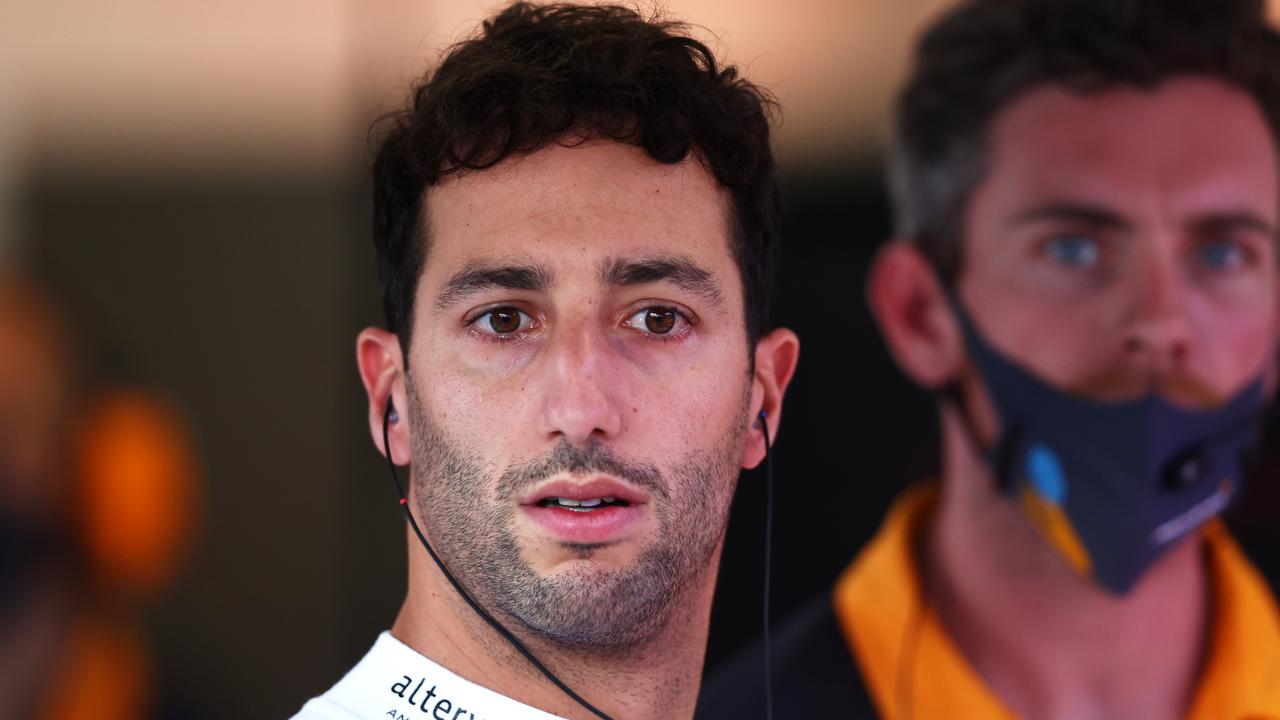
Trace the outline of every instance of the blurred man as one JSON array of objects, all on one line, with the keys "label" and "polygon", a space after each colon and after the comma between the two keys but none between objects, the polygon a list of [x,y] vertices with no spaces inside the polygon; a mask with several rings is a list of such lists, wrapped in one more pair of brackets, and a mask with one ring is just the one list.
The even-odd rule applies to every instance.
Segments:
[{"label": "blurred man", "polygon": [[[890,164],[900,240],[883,249],[870,275],[868,296],[889,348],[904,372],[940,397],[942,482],[908,491],[892,509],[878,535],[825,596],[782,632],[776,657],[778,705],[799,716],[918,718],[1280,718],[1280,623],[1271,591],[1215,517],[1238,496],[1264,401],[1274,392],[1280,279],[1277,275],[1277,131],[1280,127],[1280,40],[1259,1],[976,0],[958,5],[926,32],[900,104]],[[758,695],[743,695],[742,673],[754,673],[757,657],[707,690],[706,717],[760,717]]]},{"label": "blurred man", "polygon": [[365,658],[332,690],[303,707],[301,718],[690,717],[698,689],[716,569],[739,467],[758,465],[767,450],[761,412],[774,432],[799,348],[792,332],[764,328],[778,221],[765,98],[675,25],[650,20],[622,7],[535,6],[516,4],[487,21],[480,36],[453,48],[385,137],[375,164],[375,242],[390,330],[367,328],[356,342],[373,442],[396,463],[413,463],[407,506],[424,537],[409,536],[409,586],[400,615]]},{"label": "blurred man", "polygon": [[0,666],[0,718],[47,717],[51,683],[66,647],[78,590],[66,508],[70,498],[71,464],[67,460],[70,445],[74,391],[72,354],[67,336],[45,298],[29,284],[5,272],[0,275],[0,539]]},{"label": "blurred man", "polygon": [[33,282],[0,268],[0,718],[51,720],[137,720],[177,709],[159,701],[139,610],[174,579],[189,530],[196,477],[190,446],[178,417],[163,402],[140,392],[91,387],[78,359],[80,348],[50,298]]}]

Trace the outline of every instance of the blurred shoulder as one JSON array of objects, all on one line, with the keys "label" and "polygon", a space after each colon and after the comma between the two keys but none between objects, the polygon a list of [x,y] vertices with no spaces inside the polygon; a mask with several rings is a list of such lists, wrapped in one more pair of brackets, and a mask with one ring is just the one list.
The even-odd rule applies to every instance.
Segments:
[{"label": "blurred shoulder", "polygon": [[[819,717],[872,718],[876,716],[857,665],[836,616],[832,593],[827,591],[810,600],[778,626],[771,640],[774,714],[778,717]],[[764,650],[762,643],[757,643],[726,663],[709,677],[700,696],[696,717],[700,720],[765,718]]]}]

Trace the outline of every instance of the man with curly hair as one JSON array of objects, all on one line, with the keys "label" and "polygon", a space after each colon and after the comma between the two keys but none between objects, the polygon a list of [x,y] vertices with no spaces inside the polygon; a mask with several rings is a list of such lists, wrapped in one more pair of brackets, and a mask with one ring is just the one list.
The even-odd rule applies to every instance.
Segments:
[{"label": "man with curly hair", "polygon": [[[940,481],[908,490],[891,509],[878,534],[828,592],[783,630],[774,645],[778,702],[814,717],[957,718],[1280,718],[1280,619],[1271,589],[1216,517],[1253,482],[1246,459],[1275,386],[1280,287],[1277,251],[1280,203],[1280,39],[1261,0],[967,0],[950,9],[923,36],[898,111],[889,163],[899,239],[885,246],[869,275],[868,298],[890,351],[905,374],[938,397],[942,464]],[[746,693],[759,656],[708,688],[703,708],[708,718],[761,717],[759,693]]]},{"label": "man with curly hair", "polygon": [[778,210],[766,97],[673,23],[650,19],[622,7],[515,4],[487,20],[480,35],[451,49],[435,71],[415,89],[410,107],[390,119],[374,165],[374,240],[389,329],[367,328],[357,339],[357,357],[373,441],[392,463],[412,463],[406,499],[409,583],[400,614],[363,660],[330,691],[306,704],[298,718],[690,718],[699,685],[716,570],[739,469],[761,463],[799,353],[794,333],[765,326],[778,237]]}]

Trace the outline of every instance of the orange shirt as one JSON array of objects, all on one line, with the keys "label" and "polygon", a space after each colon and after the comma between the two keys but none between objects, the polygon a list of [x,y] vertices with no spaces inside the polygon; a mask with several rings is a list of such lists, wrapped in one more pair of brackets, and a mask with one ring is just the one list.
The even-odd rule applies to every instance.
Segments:
[{"label": "orange shirt", "polygon": [[[836,583],[834,601],[836,614],[873,700],[883,718],[979,718],[996,720],[1016,717],[1000,701],[952,643],[935,611],[923,601],[912,545],[920,526],[928,517],[937,499],[937,487],[924,486],[911,489],[894,504],[878,533]],[[1187,720],[1280,720],[1280,614],[1268,587],[1220,522],[1212,522],[1204,528],[1212,587],[1213,626],[1206,664]],[[903,652],[914,652],[909,678],[901,670]]]}]

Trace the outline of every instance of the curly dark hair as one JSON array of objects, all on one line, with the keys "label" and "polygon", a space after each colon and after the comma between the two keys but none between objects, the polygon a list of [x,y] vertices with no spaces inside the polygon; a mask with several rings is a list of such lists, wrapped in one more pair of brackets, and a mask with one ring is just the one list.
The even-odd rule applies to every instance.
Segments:
[{"label": "curly dark hair", "polygon": [[1053,82],[1085,95],[1119,85],[1151,88],[1174,75],[1203,74],[1221,78],[1254,96],[1274,136],[1280,139],[1280,34],[1268,24],[1264,0],[967,0],[946,13],[926,31],[916,49],[914,69],[899,100],[889,165],[897,235],[916,242],[948,281],[954,282],[961,270],[964,217],[969,198],[984,173],[988,129],[1002,108],[1033,88]]},{"label": "curly dark hair", "polygon": [[415,87],[409,107],[384,119],[388,127],[374,160],[373,235],[387,321],[407,354],[413,319],[413,302],[427,252],[425,190],[448,174],[487,169],[512,156],[530,153],[554,142],[570,145],[593,137],[638,146],[657,162],[675,164],[694,154],[730,196],[731,247],[743,284],[749,346],[765,331],[779,235],[780,200],[775,181],[769,119],[776,105],[764,90],[738,77],[736,67],[719,65],[708,47],[688,36],[683,24],[644,17],[634,10],[618,6],[537,5],[522,2],[511,5],[483,23],[481,34],[452,47],[438,67]]}]

